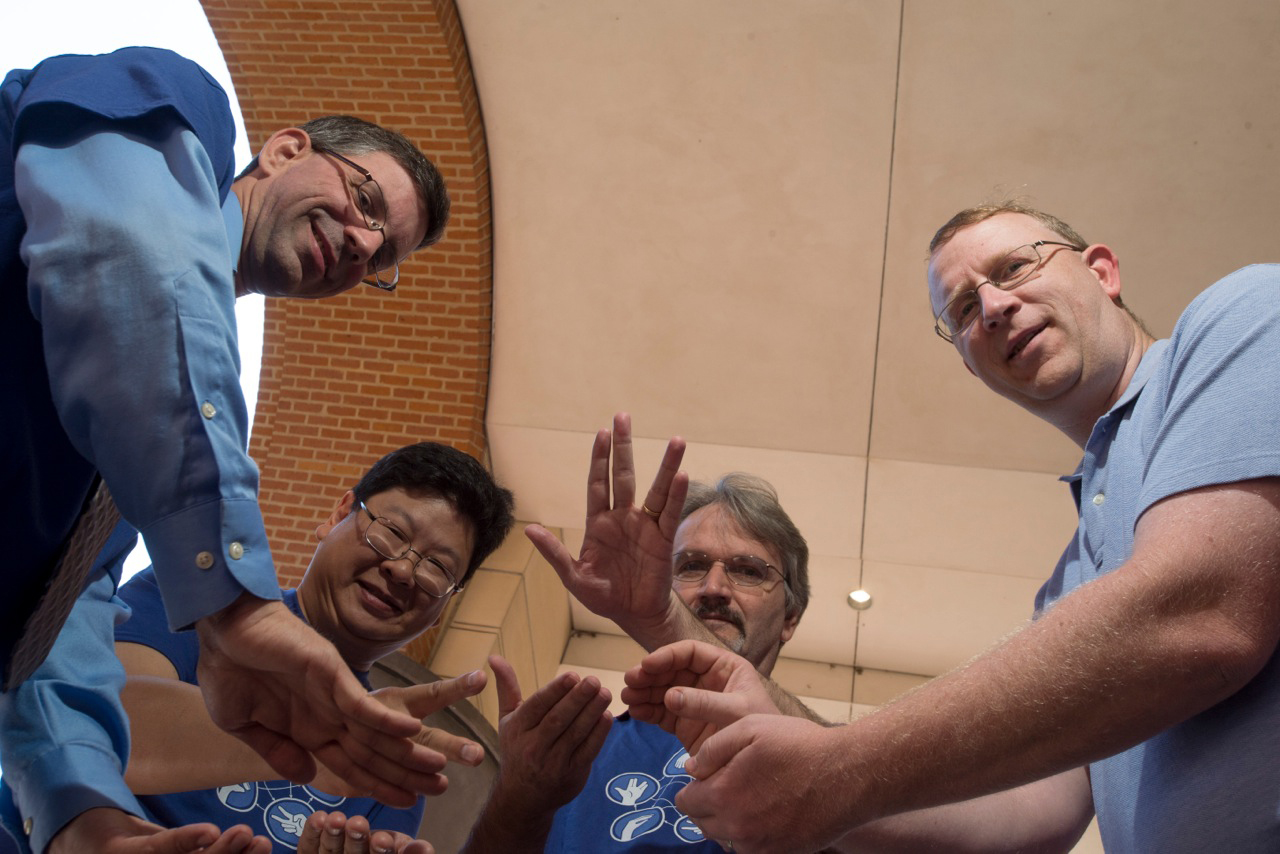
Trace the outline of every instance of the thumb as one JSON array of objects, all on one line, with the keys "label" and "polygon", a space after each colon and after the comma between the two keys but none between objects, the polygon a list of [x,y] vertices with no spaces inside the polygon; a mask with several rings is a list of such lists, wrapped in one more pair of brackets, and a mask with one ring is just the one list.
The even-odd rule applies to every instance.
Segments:
[{"label": "thumb", "polygon": [[501,655],[490,655],[488,661],[494,673],[499,703],[499,719],[504,718],[516,710],[522,702],[522,694],[518,679],[511,665]]},{"label": "thumb", "polygon": [[704,780],[729,763],[737,754],[751,743],[752,738],[748,729],[744,726],[739,725],[720,730],[708,738],[687,761],[684,770],[697,780]]},{"label": "thumb", "polygon": [[531,524],[524,529],[525,534],[545,560],[553,567],[563,582],[569,573],[573,570],[574,559],[563,543],[553,534],[541,525]]}]

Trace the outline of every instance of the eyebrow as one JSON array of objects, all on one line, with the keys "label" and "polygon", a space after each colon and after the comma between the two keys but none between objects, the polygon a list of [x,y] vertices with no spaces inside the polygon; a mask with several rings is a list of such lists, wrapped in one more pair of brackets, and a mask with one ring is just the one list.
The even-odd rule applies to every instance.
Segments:
[{"label": "eyebrow", "polygon": [[[412,548],[414,544],[414,539],[406,535],[410,529],[417,533],[416,526],[412,524],[411,518],[399,506],[392,506],[386,511],[384,518],[397,524],[397,530],[409,540]],[[456,563],[461,563],[461,556],[451,548],[445,545],[441,545],[435,548],[427,549],[427,553],[433,556],[444,556],[450,558]],[[399,518],[392,518],[392,513]]]},{"label": "eyebrow", "polygon": [[[980,282],[990,281],[990,271],[993,265],[1008,255],[1015,249],[1027,244],[1018,244],[1020,245],[991,253],[978,268],[988,271]],[[943,300],[944,304],[957,296],[965,285],[958,285],[948,290],[944,285]],[[976,286],[970,285],[968,290],[976,290]]]}]

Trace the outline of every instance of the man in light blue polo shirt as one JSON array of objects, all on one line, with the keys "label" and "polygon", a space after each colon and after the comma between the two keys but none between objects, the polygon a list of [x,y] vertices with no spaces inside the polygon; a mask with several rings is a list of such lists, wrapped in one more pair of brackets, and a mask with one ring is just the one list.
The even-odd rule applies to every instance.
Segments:
[{"label": "man in light blue polo shirt", "polygon": [[[1013,204],[964,210],[943,227],[932,240],[928,279],[938,335],[955,347],[965,367],[991,389],[1054,425],[1083,448],[1082,464],[1068,481],[1079,508],[1079,530],[1037,599],[1036,620],[993,650],[850,726],[825,730],[788,719],[751,716],[733,724],[725,696],[681,689],[682,715],[723,725],[685,767],[695,778],[676,803],[710,835],[739,851],[812,850],[838,841],[856,850],[1069,850],[1095,812],[1107,852],[1275,852],[1280,844],[1280,497],[1280,266],[1249,266],[1212,285],[1186,309],[1169,340],[1156,341],[1122,303],[1118,256],[1105,244],[1090,244],[1055,217]],[[1000,530],[1018,519],[974,519],[1000,548]]]},{"label": "man in light blue polo shirt", "polygon": [[138,811],[120,778],[128,737],[116,695],[124,676],[111,652],[113,623],[121,613],[110,576],[92,573],[69,617],[83,567],[113,524],[113,505],[146,539],[173,629],[195,627],[202,641],[202,686],[215,719],[263,754],[283,776],[306,780],[314,770],[311,752],[357,787],[401,805],[436,784],[443,757],[407,741],[419,723],[370,699],[332,646],[290,615],[280,596],[257,502],[257,469],[246,453],[247,422],[238,379],[234,298],[252,291],[274,296],[324,297],[366,282],[389,291],[395,285],[399,260],[440,238],[449,204],[437,171],[405,138],[356,119],[341,117],[273,133],[248,171],[234,178],[231,117],[225,94],[202,68],[166,50],[127,48],[105,56],[55,56],[32,69],[11,72],[0,86],[0,406],[0,480],[7,486],[0,535],[6,543],[6,599],[0,607],[0,739],[5,773],[35,850],[91,851],[182,850],[231,843],[207,825],[141,839],[156,830],[127,815]]}]

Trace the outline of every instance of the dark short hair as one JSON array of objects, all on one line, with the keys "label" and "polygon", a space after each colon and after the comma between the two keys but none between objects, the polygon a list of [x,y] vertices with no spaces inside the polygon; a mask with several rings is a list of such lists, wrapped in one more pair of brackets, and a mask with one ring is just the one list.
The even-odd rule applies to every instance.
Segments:
[{"label": "dark short hair", "polygon": [[723,506],[733,520],[753,538],[769,546],[778,554],[783,566],[786,616],[798,619],[807,607],[810,593],[807,564],[809,553],[807,542],[780,504],[774,487],[762,477],[736,472],[723,475],[715,484],[692,481],[680,517],[682,521],[698,510],[713,504]]},{"label": "dark short hair", "polygon": [[412,494],[425,493],[443,498],[472,523],[475,541],[468,567],[459,584],[465,584],[480,565],[504,540],[514,523],[514,497],[511,491],[500,486],[486,468],[471,456],[447,445],[433,442],[423,442],[401,448],[386,455],[375,463],[352,489],[356,499],[363,502],[373,495],[398,487]]},{"label": "dark short hair", "polygon": [[[378,152],[388,153],[409,175],[425,208],[428,221],[425,237],[415,250],[423,249],[440,241],[449,217],[451,204],[445,183],[434,164],[403,134],[356,117],[344,115],[329,115],[310,120],[299,127],[310,136],[312,148],[350,156]],[[241,173],[240,178],[256,169],[258,161],[256,155]]]}]

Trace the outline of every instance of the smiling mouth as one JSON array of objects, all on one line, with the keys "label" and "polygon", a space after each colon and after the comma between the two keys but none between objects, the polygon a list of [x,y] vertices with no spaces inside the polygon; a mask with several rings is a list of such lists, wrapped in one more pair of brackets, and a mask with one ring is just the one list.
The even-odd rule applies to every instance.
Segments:
[{"label": "smiling mouth", "polygon": [[1046,325],[1041,325],[1024,334],[1016,340],[1007,357],[1007,361],[1011,361],[1017,357],[1026,347],[1029,343],[1037,337],[1046,327]]},{"label": "smiling mouth", "polygon": [[366,600],[372,600],[371,604],[382,607],[376,610],[388,610],[393,616],[397,616],[406,610],[401,604],[392,599],[389,595],[378,589],[362,582],[357,582],[358,586]]},{"label": "smiling mouth", "polygon": [[316,222],[312,220],[311,227],[321,258],[321,271],[323,278],[328,279],[332,270],[336,263],[336,258],[332,246]]}]

